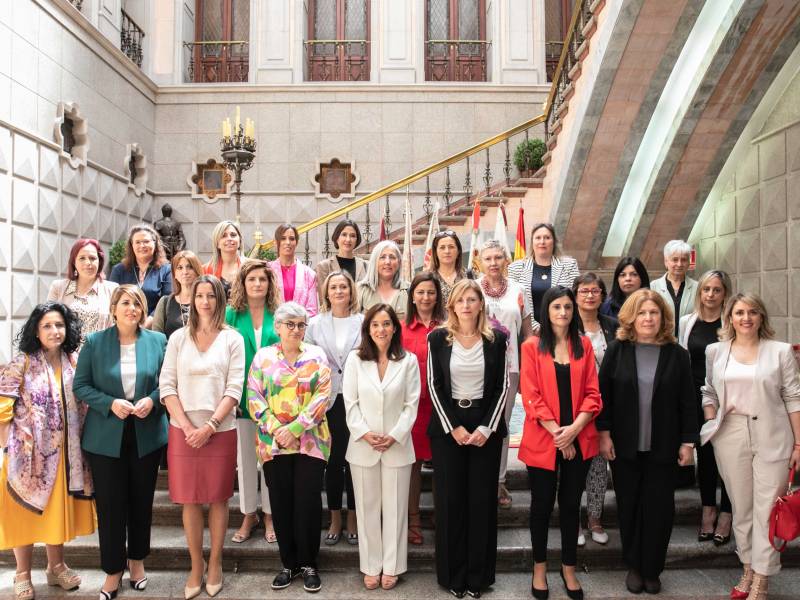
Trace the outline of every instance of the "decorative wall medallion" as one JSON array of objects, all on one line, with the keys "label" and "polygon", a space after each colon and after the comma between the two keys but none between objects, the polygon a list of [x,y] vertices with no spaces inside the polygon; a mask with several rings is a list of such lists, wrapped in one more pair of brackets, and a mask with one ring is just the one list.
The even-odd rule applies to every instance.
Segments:
[{"label": "decorative wall medallion", "polygon": [[355,199],[355,189],[360,179],[355,170],[355,161],[342,162],[337,158],[333,158],[328,162],[317,161],[319,165],[319,171],[312,180],[315,190],[315,196],[319,198],[325,198],[332,202],[340,202],[345,199]]},{"label": "decorative wall medallion", "polygon": [[54,125],[54,139],[61,149],[61,156],[68,160],[73,169],[86,165],[89,146],[88,129],[88,119],[80,114],[80,110],[78,104],[74,102],[59,102]]},{"label": "decorative wall medallion", "polygon": [[232,176],[221,163],[217,163],[215,159],[211,158],[205,163],[193,163],[192,173],[187,181],[192,190],[192,197],[206,199],[213,201],[222,198],[229,198],[232,184]]},{"label": "decorative wall medallion", "polygon": [[133,143],[126,146],[126,154],[123,163],[123,173],[126,177],[128,181],[128,187],[134,190],[135,195],[140,196],[144,195],[146,188],[148,176],[147,159],[139,143]]}]

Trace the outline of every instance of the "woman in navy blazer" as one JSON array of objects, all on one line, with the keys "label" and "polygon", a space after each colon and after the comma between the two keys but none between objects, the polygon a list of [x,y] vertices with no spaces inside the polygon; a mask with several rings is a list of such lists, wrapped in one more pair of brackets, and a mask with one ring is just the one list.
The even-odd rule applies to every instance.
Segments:
[{"label": "woman in navy blazer", "polygon": [[140,288],[127,284],[116,288],[111,300],[111,313],[116,325],[88,336],[80,354],[73,384],[74,395],[89,406],[82,435],[82,447],[86,453],[93,473],[99,530],[101,565],[107,576],[100,593],[105,600],[116,597],[126,565],[130,573],[130,587],[142,592],[148,584],[142,560],[149,554],[153,499],[161,453],[167,442],[167,422],[163,406],[159,403],[159,377],[167,339],[162,333],[145,330],[143,325],[147,316],[147,301]]}]

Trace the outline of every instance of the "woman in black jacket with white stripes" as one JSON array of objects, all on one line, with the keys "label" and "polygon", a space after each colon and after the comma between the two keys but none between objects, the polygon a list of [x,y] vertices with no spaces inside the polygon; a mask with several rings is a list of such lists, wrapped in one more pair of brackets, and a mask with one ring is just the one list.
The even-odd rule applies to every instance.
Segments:
[{"label": "woman in black jacket with white stripes", "polygon": [[497,540],[497,506],[496,487],[503,439],[507,432],[503,415],[508,387],[506,356],[507,336],[502,330],[491,328],[486,316],[485,302],[478,283],[465,278],[454,285],[448,301],[448,320],[428,336],[428,383],[435,412],[428,427],[434,466],[436,533],[436,566],[438,583],[460,599],[465,593],[477,599],[483,590],[494,583]]}]

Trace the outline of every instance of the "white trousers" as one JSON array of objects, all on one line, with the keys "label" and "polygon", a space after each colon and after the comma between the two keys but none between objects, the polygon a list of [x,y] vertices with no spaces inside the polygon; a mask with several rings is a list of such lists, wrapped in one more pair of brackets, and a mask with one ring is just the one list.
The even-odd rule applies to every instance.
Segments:
[{"label": "white trousers", "polygon": [[760,440],[751,424],[751,417],[729,413],[724,418],[720,428],[711,441],[719,471],[731,500],[733,515],[733,527],[739,558],[743,564],[750,564],[756,573],[769,576],[777,574],[781,569],[780,554],[771,547],[768,536],[770,513],[776,499],[785,489],[788,479],[788,458],[784,461],[765,461],[760,459],[758,447],[770,445],[770,439]]},{"label": "white trousers", "polygon": [[259,466],[256,453],[256,423],[250,419],[236,418],[237,436],[237,471],[240,511],[244,514],[251,514],[256,512],[258,507],[258,481],[260,476],[261,484],[261,506],[264,513],[271,514],[271,508],[268,491],[263,471]]},{"label": "white trousers", "polygon": [[375,576],[381,573],[394,576],[404,573],[407,569],[408,496],[411,471],[411,465],[399,467],[388,467],[379,462],[371,468],[350,464],[355,497],[359,544],[360,570],[366,575]]},{"label": "white trousers", "polygon": [[[505,410],[505,418],[506,428],[508,429],[509,422],[515,405],[520,379],[520,374],[511,372],[508,375],[508,392]],[[504,438],[501,453],[501,457],[499,475],[499,483],[505,483],[507,469],[510,434]]]}]

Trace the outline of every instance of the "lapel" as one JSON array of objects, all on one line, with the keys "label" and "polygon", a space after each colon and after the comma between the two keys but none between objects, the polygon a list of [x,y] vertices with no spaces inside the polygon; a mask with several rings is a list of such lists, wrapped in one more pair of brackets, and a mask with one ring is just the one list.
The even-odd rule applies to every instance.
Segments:
[{"label": "lapel", "polygon": [[559,281],[562,269],[562,263],[558,258],[554,257],[551,260],[551,286],[555,286],[557,281]]},{"label": "lapel", "polygon": [[[114,390],[114,396],[117,398],[123,398],[125,397],[121,381],[120,352],[120,344],[118,330],[116,326],[108,330],[108,335],[106,341],[109,347],[104,349],[108,352],[107,357],[110,362],[111,368],[111,373]],[[137,336],[136,348],[137,362],[139,358],[139,338]],[[139,382],[137,381],[137,387]]]},{"label": "lapel", "polygon": [[[304,278],[299,261],[295,258],[295,278],[294,297],[294,301],[304,305],[306,287]],[[301,300],[301,293],[303,297]]]},{"label": "lapel", "polygon": [[326,348],[331,349],[330,355],[338,367],[344,367],[339,362],[336,352],[337,348],[333,323],[333,316],[331,312],[326,312],[321,314],[324,322],[320,328],[322,337],[323,344],[319,344]]},{"label": "lapel", "polygon": [[133,400],[134,403],[145,395],[144,389],[145,385],[144,378],[146,373],[155,371],[151,367],[151,361],[152,357],[148,347],[149,345],[145,340],[146,335],[140,330],[135,343],[136,365],[135,397]]},{"label": "lapel", "polygon": [[583,390],[582,381],[583,377],[584,359],[586,355],[580,359],[575,358],[573,350],[570,344],[569,350],[570,356],[570,373],[571,395],[571,401],[573,409],[573,420],[577,415],[577,411],[579,403],[578,394]]},{"label": "lapel", "polygon": [[[254,355],[258,348],[255,338],[255,334],[252,320],[249,308],[245,306],[245,310],[241,313],[237,314],[237,323],[239,331],[243,336],[246,344],[250,346],[250,352],[247,354]],[[262,320],[262,341],[265,333]]]},{"label": "lapel", "polygon": [[484,370],[484,381],[483,398],[488,398],[490,395],[490,386],[494,381],[490,381],[491,375],[494,371],[495,367],[494,360],[494,354],[492,350],[493,343],[483,337],[482,344],[483,342]]},{"label": "lapel", "polygon": [[[659,347],[659,354],[654,378],[653,389],[653,399],[655,399],[664,371],[668,368],[668,363],[675,351],[674,346],[667,350],[668,345],[664,344]],[[670,357],[666,355],[670,353]]]},{"label": "lapel", "polygon": [[[720,376],[712,382],[717,392],[717,399],[719,404],[718,413],[724,414],[724,410],[726,405],[724,401],[725,397],[725,380],[724,375],[731,352],[732,341],[728,340],[720,344],[719,351],[715,360],[714,369],[714,373],[718,373]],[[761,348],[763,344],[759,344],[758,352],[760,357]],[[758,366],[755,371],[758,373]],[[757,366],[758,364],[758,356],[757,358]]]},{"label": "lapel", "polygon": [[386,371],[382,380],[380,379],[377,361],[366,361],[365,367],[368,377],[375,387],[382,392],[401,371],[401,361],[389,360]]}]

